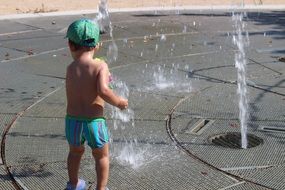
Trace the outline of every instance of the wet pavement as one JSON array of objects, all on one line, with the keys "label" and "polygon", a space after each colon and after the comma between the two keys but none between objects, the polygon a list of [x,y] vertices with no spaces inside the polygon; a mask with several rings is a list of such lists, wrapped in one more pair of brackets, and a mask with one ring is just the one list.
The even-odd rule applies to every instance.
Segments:
[{"label": "wet pavement", "polygon": [[[132,189],[175,189],[180,190],[211,189],[284,189],[285,119],[285,80],[284,76],[285,64],[282,60],[285,52],[284,44],[285,40],[284,24],[285,14],[283,10],[262,10],[248,11],[245,21],[250,43],[246,49],[249,108],[248,132],[253,138],[250,149],[241,149],[234,146],[238,140],[236,135],[240,131],[237,89],[237,73],[234,60],[237,49],[232,41],[233,29],[232,12],[207,10],[200,11],[184,10],[182,11],[155,11],[116,13],[111,14],[115,41],[118,47],[118,60],[110,65],[111,72],[115,77],[115,83],[125,82],[129,91],[129,104],[134,113],[134,122],[123,123],[114,117],[114,110],[107,106],[106,111],[107,121],[111,135],[111,160],[109,188],[121,190]],[[0,20],[0,126],[2,131],[1,144],[0,189],[64,189],[68,179],[66,167],[66,160],[68,149],[64,134],[65,98],[64,80],[66,66],[72,61],[64,38],[67,25],[76,19],[84,17],[95,18],[95,14],[85,15],[59,16]],[[95,189],[96,176],[90,151],[88,147],[81,165],[80,176],[88,182],[90,189]],[[107,33],[102,35],[103,46],[98,53],[98,57],[105,57],[111,41]]]}]

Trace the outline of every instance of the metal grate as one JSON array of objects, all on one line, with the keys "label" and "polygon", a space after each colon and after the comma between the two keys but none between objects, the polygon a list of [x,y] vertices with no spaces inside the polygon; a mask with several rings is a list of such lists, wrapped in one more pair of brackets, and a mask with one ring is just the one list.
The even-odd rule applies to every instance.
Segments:
[{"label": "metal grate", "polygon": [[[241,149],[241,133],[235,132],[228,132],[230,133],[225,133],[216,135],[209,138],[210,142],[216,145],[228,148],[239,149]],[[263,139],[260,138],[252,134],[247,134],[247,138],[248,142],[247,148],[252,148],[257,146],[263,144]]]}]

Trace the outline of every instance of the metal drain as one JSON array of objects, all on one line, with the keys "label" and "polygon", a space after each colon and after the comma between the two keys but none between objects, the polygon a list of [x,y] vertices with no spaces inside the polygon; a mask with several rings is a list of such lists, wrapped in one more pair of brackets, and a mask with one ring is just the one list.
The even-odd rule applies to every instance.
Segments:
[{"label": "metal drain", "polygon": [[[209,141],[214,144],[220,146],[228,148],[238,149],[242,149],[241,144],[241,133],[237,132],[228,132],[230,133],[225,133],[216,135],[209,138]],[[263,139],[260,138],[252,134],[247,134],[247,138],[248,142],[247,148],[250,148],[255,147],[261,144],[263,144]]]}]

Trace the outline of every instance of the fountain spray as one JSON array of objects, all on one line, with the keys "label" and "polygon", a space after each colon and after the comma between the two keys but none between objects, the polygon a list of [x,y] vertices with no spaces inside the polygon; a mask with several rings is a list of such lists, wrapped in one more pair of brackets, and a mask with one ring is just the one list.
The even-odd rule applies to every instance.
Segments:
[{"label": "fountain spray", "polygon": [[242,141],[241,145],[243,149],[247,149],[247,124],[249,116],[248,115],[248,100],[247,95],[246,72],[246,66],[247,64],[245,51],[245,47],[249,45],[249,41],[248,34],[245,30],[245,24],[243,20],[246,15],[245,11],[244,13],[235,14],[233,13],[232,19],[235,24],[234,25],[235,30],[234,32],[233,39],[233,43],[237,46],[238,50],[235,55],[235,66],[237,69],[237,84],[238,86],[237,93],[239,96],[239,117],[241,129],[241,141]]},{"label": "fountain spray", "polygon": [[108,31],[111,38],[111,43],[108,48],[107,55],[107,61],[110,63],[112,63],[116,61],[118,56],[118,48],[115,42],[113,35],[113,28],[109,13],[107,4],[107,0],[100,0],[98,7],[98,14],[95,20],[98,24],[100,28],[100,33],[105,33]]}]

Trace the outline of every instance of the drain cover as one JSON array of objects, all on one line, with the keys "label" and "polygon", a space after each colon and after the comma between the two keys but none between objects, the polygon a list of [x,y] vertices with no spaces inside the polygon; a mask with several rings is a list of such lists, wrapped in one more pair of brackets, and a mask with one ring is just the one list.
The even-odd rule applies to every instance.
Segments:
[{"label": "drain cover", "polygon": [[[209,138],[210,142],[216,145],[228,148],[239,149],[241,149],[241,133],[235,132],[228,132],[230,133],[225,133],[213,136]],[[252,134],[247,134],[247,139],[248,143],[247,148],[250,148],[255,147],[261,144],[263,144],[263,139],[260,138]]]}]

